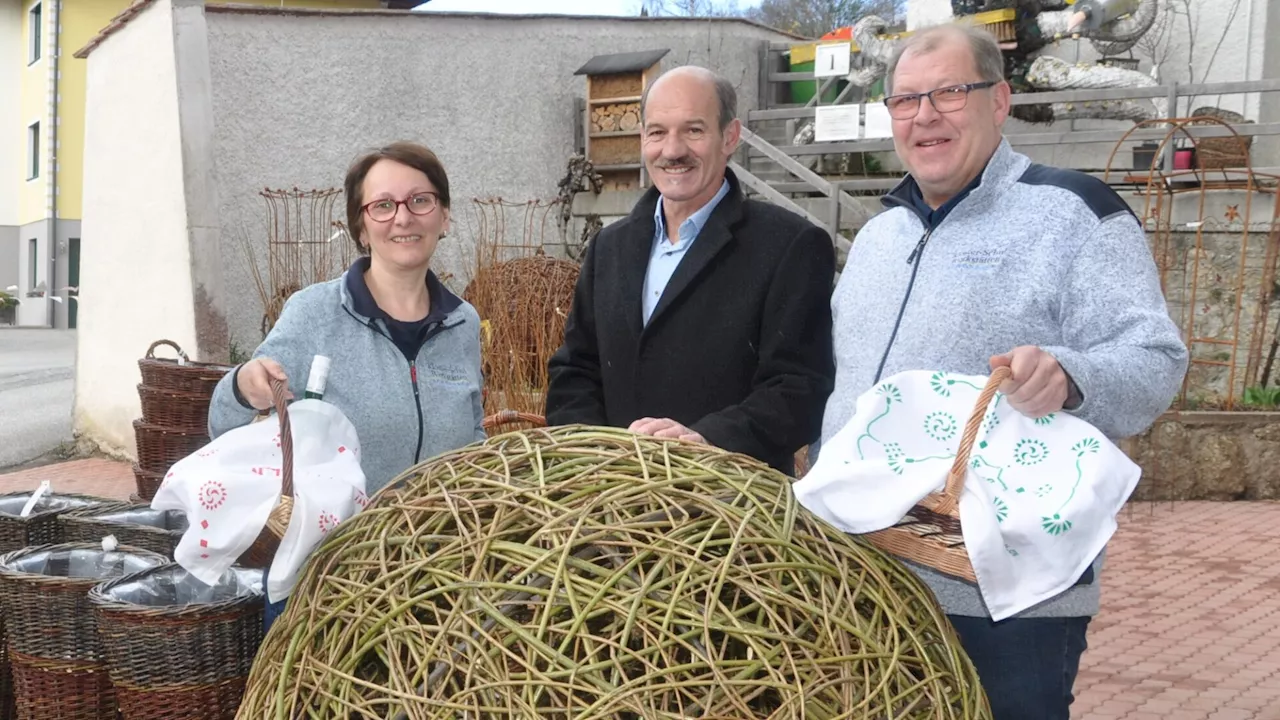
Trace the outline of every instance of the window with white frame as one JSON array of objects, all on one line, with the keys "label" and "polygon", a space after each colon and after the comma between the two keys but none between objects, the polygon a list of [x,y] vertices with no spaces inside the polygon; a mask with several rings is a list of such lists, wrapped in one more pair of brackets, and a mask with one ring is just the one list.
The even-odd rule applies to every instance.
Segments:
[{"label": "window with white frame", "polygon": [[42,3],[36,2],[28,12],[29,55],[28,61],[30,65],[40,60],[42,53]]},{"label": "window with white frame", "polygon": [[27,127],[27,179],[31,180],[38,179],[40,172],[40,123],[38,120]]}]

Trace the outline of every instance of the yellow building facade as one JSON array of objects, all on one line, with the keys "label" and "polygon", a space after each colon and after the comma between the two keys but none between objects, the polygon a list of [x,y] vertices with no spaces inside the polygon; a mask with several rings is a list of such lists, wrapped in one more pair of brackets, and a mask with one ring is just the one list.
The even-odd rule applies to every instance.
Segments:
[{"label": "yellow building facade", "polygon": [[[77,320],[75,293],[78,286],[85,120],[86,62],[72,56],[132,3],[128,0],[0,0],[0,145],[0,290],[20,300],[15,312],[0,310],[0,324],[75,328]],[[240,3],[292,7],[375,8],[411,8],[426,0],[236,0]]]}]

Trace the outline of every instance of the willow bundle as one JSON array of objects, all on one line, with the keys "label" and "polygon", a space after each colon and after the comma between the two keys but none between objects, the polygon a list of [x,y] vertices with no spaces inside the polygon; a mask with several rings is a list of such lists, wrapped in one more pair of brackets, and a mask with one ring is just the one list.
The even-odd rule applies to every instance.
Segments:
[{"label": "willow bundle", "polygon": [[563,342],[565,325],[571,305],[580,267],[576,263],[542,254],[536,254],[481,266],[474,279],[465,290],[463,298],[474,305],[485,324],[482,346],[482,365],[489,400],[486,410],[491,413],[503,409],[513,409],[539,414],[543,413],[548,361]]},{"label": "willow bundle", "polygon": [[574,426],[511,432],[430,460],[402,474],[363,511],[332,532],[318,548],[257,656],[239,716],[243,718],[684,718],[888,718],[973,719],[990,717],[976,673],[928,590],[900,563],[815,518],[796,504],[788,478],[749,458],[701,445],[639,437],[620,430]]}]

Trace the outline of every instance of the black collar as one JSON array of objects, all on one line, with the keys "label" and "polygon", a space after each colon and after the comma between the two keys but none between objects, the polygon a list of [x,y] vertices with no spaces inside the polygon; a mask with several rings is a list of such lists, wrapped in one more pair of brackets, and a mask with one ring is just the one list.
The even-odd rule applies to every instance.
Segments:
[{"label": "black collar", "polygon": [[972,192],[982,184],[983,177],[990,162],[989,159],[987,165],[959,192],[936,209],[932,208],[925,201],[918,185],[912,176],[908,175],[886,195],[880,200],[884,206],[902,206],[912,210],[918,215],[927,228],[932,229],[937,227],[950,212]]},{"label": "black collar", "polygon": [[[396,321],[378,306],[367,285],[365,275],[371,265],[371,259],[368,255],[356,259],[347,272],[346,287],[351,297],[353,309],[359,314],[372,319],[380,319],[388,323]],[[432,271],[428,270],[425,279],[430,305],[429,315],[423,319],[429,324],[442,321],[462,304],[462,300],[447,289]]]}]

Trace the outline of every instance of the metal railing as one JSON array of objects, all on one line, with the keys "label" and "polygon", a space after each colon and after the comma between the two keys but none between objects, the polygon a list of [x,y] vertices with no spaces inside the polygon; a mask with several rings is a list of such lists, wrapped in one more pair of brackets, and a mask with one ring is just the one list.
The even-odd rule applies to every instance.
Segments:
[{"label": "metal railing", "polygon": [[[1019,93],[1012,95],[1012,105],[1032,105],[1165,98],[1171,110],[1177,107],[1179,99],[1206,96],[1280,92],[1280,78],[1248,81],[1204,83],[1166,83],[1159,86]],[[1007,132],[1006,136],[1014,147],[1056,146],[1094,143],[1114,144],[1122,140],[1140,142],[1162,140],[1168,132],[1162,127],[1132,131],[1132,123],[1123,123],[1124,127],[1112,129]],[[767,62],[761,72],[761,96],[766,108],[747,112],[747,125],[755,129],[767,121],[788,121],[787,136],[794,137],[794,122],[814,119],[819,97],[835,78],[827,78],[807,104],[784,107],[767,107],[773,94],[767,88],[774,84],[816,79],[812,72],[773,72]],[[772,145],[778,153],[804,162],[815,156],[893,151],[893,138],[869,138],[856,140]],[[1235,124],[1231,129],[1213,125],[1186,128],[1179,132],[1182,137],[1200,139],[1240,136],[1280,136],[1280,121]],[[887,190],[900,180],[900,176],[834,180],[834,187],[846,191]],[[786,181],[772,184],[779,193],[807,192],[809,184]],[[770,43],[764,52],[766,56],[791,45],[784,43]],[[773,159],[774,155],[759,151],[748,155],[749,160],[766,157]],[[1253,167],[1255,172],[1280,172],[1280,167]],[[1169,152],[1164,159],[1166,171],[1172,170],[1173,154]],[[848,85],[835,102],[840,102],[854,86]]]},{"label": "metal railing", "polygon": [[851,246],[851,239],[839,233],[843,211],[852,212],[858,222],[864,221],[871,216],[856,199],[830,181],[824,178],[769,143],[747,128],[742,127],[742,140],[748,147],[757,150],[796,177],[801,192],[819,193],[828,199],[826,217],[819,217],[789,198],[736,161],[731,161],[730,166],[742,182],[751,190],[765,197],[770,201],[805,217],[815,224],[828,230],[835,244],[839,264],[843,265],[843,260]]}]

